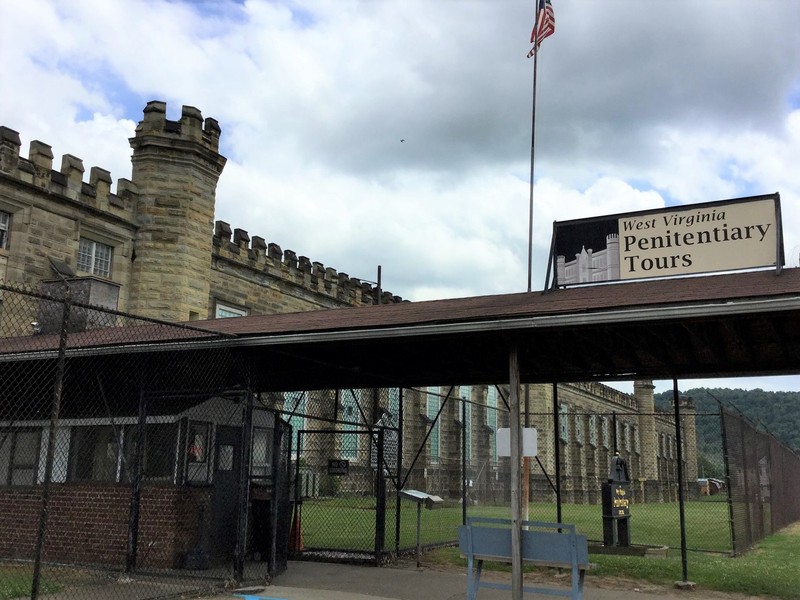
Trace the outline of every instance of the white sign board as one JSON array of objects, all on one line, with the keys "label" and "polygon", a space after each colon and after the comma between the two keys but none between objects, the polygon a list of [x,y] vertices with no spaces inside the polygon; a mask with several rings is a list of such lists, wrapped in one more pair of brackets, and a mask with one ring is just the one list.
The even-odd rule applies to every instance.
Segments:
[{"label": "white sign board", "polygon": [[[522,428],[522,449],[521,456],[533,457],[537,456],[538,450],[538,434],[536,428]],[[497,455],[501,457],[506,456],[511,457],[510,440],[510,428],[498,428],[496,437],[497,451]]]},{"label": "white sign board", "polygon": [[643,216],[627,216],[618,220],[619,234],[620,278],[627,279],[664,275],[681,275],[775,265],[778,234],[775,200],[767,199],[752,202],[732,204],[688,210],[686,206],[678,210]]},{"label": "white sign board", "polygon": [[780,201],[778,193],[767,195],[657,209],[554,223],[553,251],[556,270],[556,284],[563,285],[686,275],[774,266],[779,270],[784,264]]}]

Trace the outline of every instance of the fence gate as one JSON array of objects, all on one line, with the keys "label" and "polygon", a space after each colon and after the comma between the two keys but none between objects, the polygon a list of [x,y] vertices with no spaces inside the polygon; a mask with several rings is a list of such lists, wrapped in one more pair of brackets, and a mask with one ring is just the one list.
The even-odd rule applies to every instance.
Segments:
[{"label": "fence gate", "polygon": [[[394,469],[388,466],[384,454],[385,431],[382,427],[372,430],[302,430],[298,431],[295,477],[295,508],[291,549],[298,558],[307,558],[381,563],[385,557],[387,513],[386,508],[386,482]],[[393,532],[393,518],[392,513],[390,528]]]}]

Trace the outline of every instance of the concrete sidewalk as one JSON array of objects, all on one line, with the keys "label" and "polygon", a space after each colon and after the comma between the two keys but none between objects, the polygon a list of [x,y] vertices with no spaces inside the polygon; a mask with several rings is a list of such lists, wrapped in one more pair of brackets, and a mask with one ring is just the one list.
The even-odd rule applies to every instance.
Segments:
[{"label": "concrete sidewalk", "polygon": [[[466,598],[466,572],[448,568],[439,571],[436,567],[417,569],[414,562],[378,568],[373,567],[299,561],[291,561],[285,573],[277,577],[272,585],[262,588],[250,588],[247,592],[260,598],[274,600],[459,600]],[[731,599],[744,600],[757,597],[724,594],[696,589],[692,591],[632,582],[618,581],[592,582],[589,577],[589,584],[585,589],[585,600],[670,600]],[[567,576],[544,575],[529,581],[526,577],[526,585],[567,587],[570,581]],[[478,596],[479,600],[509,600],[511,592],[506,590],[481,589]],[[508,574],[485,573],[484,578],[494,581],[508,581]],[[543,598],[540,594],[526,594],[524,598]]]}]

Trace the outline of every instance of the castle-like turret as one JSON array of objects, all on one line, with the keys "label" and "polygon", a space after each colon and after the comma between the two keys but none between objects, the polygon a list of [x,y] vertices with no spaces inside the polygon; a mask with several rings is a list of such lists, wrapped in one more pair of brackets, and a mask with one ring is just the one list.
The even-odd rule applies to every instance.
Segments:
[{"label": "castle-like turret", "polygon": [[218,153],[221,129],[215,119],[203,118],[198,108],[183,106],[180,122],[167,120],[165,102],[151,101],[144,110],[144,117],[130,141],[133,151],[132,179],[139,191],[136,213],[139,228],[135,243],[130,295],[130,310],[136,314],[176,321],[208,317],[208,304],[210,284],[210,265],[216,186],[227,159]]}]

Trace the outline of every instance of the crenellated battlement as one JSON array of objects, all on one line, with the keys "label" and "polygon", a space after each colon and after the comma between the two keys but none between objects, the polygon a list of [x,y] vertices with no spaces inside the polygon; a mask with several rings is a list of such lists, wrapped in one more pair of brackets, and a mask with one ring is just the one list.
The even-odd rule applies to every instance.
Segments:
[{"label": "crenellated battlement", "polygon": [[162,101],[149,101],[143,112],[143,118],[136,127],[136,138],[151,135],[162,135],[167,134],[176,138],[191,142],[200,142],[211,151],[218,152],[221,129],[217,120],[209,117],[204,120],[200,110],[192,106],[183,105],[180,121],[174,121],[166,119],[166,103]]},{"label": "crenellated battlement", "polygon": [[63,154],[59,171],[53,169],[54,155],[51,146],[37,140],[31,141],[27,158],[20,156],[21,143],[19,133],[5,126],[0,126],[0,173],[18,181],[66,198],[82,205],[114,214],[127,219],[133,219],[135,203],[138,193],[136,185],[128,179],[118,179],[116,194],[111,191],[113,181],[108,170],[95,166],[90,169],[88,182],[84,181],[85,170],[82,159],[70,154]]},{"label": "crenellated battlement", "polygon": [[[213,240],[213,252],[215,256],[250,270],[289,282],[313,292],[323,294],[349,304],[372,304],[376,301],[378,288],[371,283],[350,276],[346,273],[337,271],[305,256],[299,256],[292,250],[282,250],[277,243],[267,243],[264,238],[257,236],[250,237],[248,232],[240,228],[232,229],[228,223],[218,220],[215,225]],[[402,298],[385,291],[381,291],[381,303],[386,304],[403,302]]]},{"label": "crenellated battlement", "polygon": [[211,236],[209,232],[214,222],[217,184],[227,161],[219,152],[221,129],[215,118],[205,118],[194,106],[183,106],[179,121],[167,119],[167,103],[153,100],[147,104],[129,142],[132,149],[130,179],[118,179],[115,194],[110,171],[94,166],[87,172],[81,157],[65,153],[58,162],[51,146],[37,140],[31,141],[27,156],[22,156],[19,132],[0,126],[0,182],[5,200],[0,208],[11,227],[6,237],[13,244],[0,255],[0,267],[6,275],[34,281],[50,273],[51,258],[75,269],[81,239],[112,247],[112,265],[107,276],[120,286],[119,300],[127,311],[139,315],[177,321],[214,317],[218,305],[238,307],[253,315],[403,301],[373,284],[352,277],[259,237],[218,220]]}]

